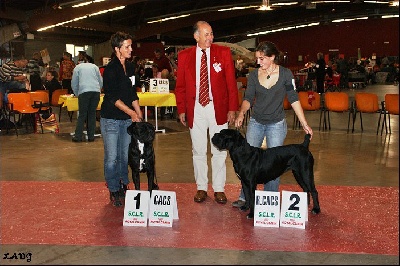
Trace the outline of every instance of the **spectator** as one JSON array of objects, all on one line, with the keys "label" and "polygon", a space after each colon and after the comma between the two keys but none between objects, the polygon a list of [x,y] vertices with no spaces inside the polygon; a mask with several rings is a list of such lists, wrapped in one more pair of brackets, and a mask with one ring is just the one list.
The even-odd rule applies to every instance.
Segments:
[{"label": "spectator", "polygon": [[169,59],[172,70],[172,73],[171,73],[175,78],[176,74],[178,68],[178,64],[177,66],[175,56],[175,51],[172,49],[168,49],[167,52],[167,58]]},{"label": "spectator", "polygon": [[85,55],[82,62],[74,68],[71,84],[74,94],[78,97],[79,113],[74,136],[71,141],[78,142],[82,142],[83,128],[86,121],[87,124],[87,134],[88,142],[93,142],[94,138],[96,123],[96,111],[100,98],[100,94],[103,84],[103,80],[98,67],[94,64],[89,62]]},{"label": "spectator", "polygon": [[59,77],[60,80],[64,89],[68,89],[68,93],[71,94],[73,93],[71,85],[71,81],[73,72],[74,67],[75,69],[75,64],[72,60],[72,56],[69,52],[64,52],[63,55],[62,61],[60,62]]},{"label": "spectator", "polygon": [[2,106],[5,96],[6,90],[26,91],[29,85],[29,81],[26,74],[27,69],[26,68],[28,61],[23,55],[13,57],[16,58],[15,59],[5,63],[0,67],[0,96],[1,94],[0,105]]},{"label": "spectator", "polygon": [[35,52],[30,60],[29,59],[27,66],[29,76],[30,74],[30,79],[31,91],[34,91],[42,89],[42,83],[40,69],[41,65],[43,68],[44,64],[40,55],[40,53],[36,52]]},{"label": "spectator", "polygon": [[46,72],[46,80],[44,84],[45,89],[48,90],[49,94],[49,98],[51,102],[52,96],[52,94],[55,90],[63,88],[62,87],[62,86],[58,80],[58,75],[57,71],[52,70]]},{"label": "spectator", "polygon": [[324,93],[324,84],[326,72],[325,67],[326,67],[326,63],[324,59],[323,53],[319,52],[318,54],[317,52],[317,60],[315,66],[316,80],[317,92],[320,94]]},{"label": "spectator", "polygon": [[153,60],[153,64],[157,65],[159,74],[157,74],[157,76],[161,76],[161,71],[165,69],[168,70],[169,73],[173,72],[171,67],[170,60],[166,57],[164,53],[163,54],[159,48],[155,49],[154,54],[155,56]]},{"label": "spectator", "polygon": [[241,59],[241,55],[237,55],[237,58],[235,63],[236,75],[238,77],[242,76],[242,71],[244,64],[244,62],[242,58]]}]

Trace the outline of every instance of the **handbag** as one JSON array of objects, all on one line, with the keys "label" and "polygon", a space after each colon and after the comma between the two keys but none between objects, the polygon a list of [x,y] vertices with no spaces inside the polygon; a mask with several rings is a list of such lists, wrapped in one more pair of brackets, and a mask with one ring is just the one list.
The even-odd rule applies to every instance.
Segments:
[{"label": "handbag", "polygon": [[[58,134],[59,132],[59,125],[56,118],[55,114],[53,113],[47,114],[49,113],[46,113],[42,114],[36,114],[35,119],[35,133],[49,133],[49,132]],[[42,130],[43,127],[43,132]]]}]

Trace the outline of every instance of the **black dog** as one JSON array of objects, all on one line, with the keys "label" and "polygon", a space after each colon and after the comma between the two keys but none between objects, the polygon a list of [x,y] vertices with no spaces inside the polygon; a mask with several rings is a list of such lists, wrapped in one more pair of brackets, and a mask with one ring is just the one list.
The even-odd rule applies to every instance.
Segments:
[{"label": "black dog", "polygon": [[310,140],[310,134],[306,135],[303,144],[294,144],[271,148],[264,150],[260,148],[250,146],[238,130],[230,129],[224,129],[219,133],[215,134],[212,139],[212,143],[220,150],[229,150],[230,156],[232,160],[235,172],[241,181],[246,200],[246,204],[240,208],[244,211],[250,209],[247,218],[254,218],[254,208],[255,192],[257,184],[263,184],[275,179],[287,171],[291,169],[296,180],[308,197],[308,205],[310,202],[310,198],[309,194],[310,192],[313,200],[313,206],[312,213],[317,214],[320,212],[318,193],[315,187],[313,171],[314,159],[308,148]]},{"label": "black dog", "polygon": [[140,190],[140,173],[146,173],[148,180],[148,191],[156,190],[159,188],[156,181],[155,168],[155,155],[153,145],[153,141],[155,137],[155,130],[154,126],[150,123],[146,122],[134,122],[129,126],[127,130],[131,137],[131,142],[129,148],[128,160],[132,173],[132,177],[135,188],[135,190]]}]

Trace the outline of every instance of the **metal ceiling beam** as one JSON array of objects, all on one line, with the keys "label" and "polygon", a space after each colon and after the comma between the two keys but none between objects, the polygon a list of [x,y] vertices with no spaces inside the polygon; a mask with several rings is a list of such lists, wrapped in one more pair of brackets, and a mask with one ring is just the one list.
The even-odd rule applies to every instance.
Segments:
[{"label": "metal ceiling beam", "polygon": [[31,16],[28,20],[29,30],[35,31],[43,27],[53,25],[62,22],[71,20],[75,18],[80,17],[108,9],[114,8],[123,5],[127,5],[142,2],[149,0],[114,0],[110,1],[100,2],[95,4],[84,6],[78,8],[66,7],[61,9],[51,10],[52,13],[44,13],[37,12]]}]

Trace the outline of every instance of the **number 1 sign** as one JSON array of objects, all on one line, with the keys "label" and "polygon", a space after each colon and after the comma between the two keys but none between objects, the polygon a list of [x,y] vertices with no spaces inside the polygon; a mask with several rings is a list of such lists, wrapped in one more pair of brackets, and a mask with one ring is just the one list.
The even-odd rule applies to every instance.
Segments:
[{"label": "number 1 sign", "polygon": [[149,211],[150,193],[149,191],[131,190],[127,190],[126,192],[124,213],[123,226],[142,226],[146,227],[147,225],[148,215]]}]

